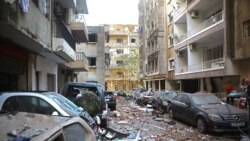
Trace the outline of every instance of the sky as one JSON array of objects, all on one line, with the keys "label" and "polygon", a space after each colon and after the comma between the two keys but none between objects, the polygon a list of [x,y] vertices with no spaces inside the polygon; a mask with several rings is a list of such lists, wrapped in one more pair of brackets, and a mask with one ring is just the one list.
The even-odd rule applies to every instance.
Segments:
[{"label": "sky", "polygon": [[87,0],[88,12],[90,14],[85,15],[85,19],[87,24],[87,26],[94,26],[102,24],[138,24],[138,4],[139,0]]}]

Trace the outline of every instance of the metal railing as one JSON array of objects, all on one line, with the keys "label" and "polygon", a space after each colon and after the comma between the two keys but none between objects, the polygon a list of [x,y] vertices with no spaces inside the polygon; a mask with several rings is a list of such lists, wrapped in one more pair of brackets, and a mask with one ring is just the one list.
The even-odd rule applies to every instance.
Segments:
[{"label": "metal railing", "polygon": [[76,52],[76,60],[84,61],[86,64],[89,64],[89,62],[84,52]]},{"label": "metal railing", "polygon": [[217,23],[218,23],[218,22],[223,20],[223,11],[220,12],[215,15],[211,16],[211,17],[204,21],[200,24],[196,26],[192,29],[188,31],[188,35],[191,36],[199,32],[200,31],[204,30],[202,29],[206,29],[206,28],[211,26]]},{"label": "metal railing", "polygon": [[216,59],[202,62],[198,64],[190,65],[181,66],[181,67],[175,70],[178,73],[192,72],[199,71],[207,70],[211,69],[215,69],[224,67],[224,58],[218,58],[220,59]]},{"label": "metal railing", "polygon": [[76,47],[74,38],[72,36],[65,24],[62,22],[55,22],[55,30],[54,37],[61,38],[63,38],[69,45],[74,51]]},{"label": "metal railing", "polygon": [[72,17],[71,21],[74,22],[81,22],[86,23],[84,16],[85,15],[79,14],[73,16]]}]

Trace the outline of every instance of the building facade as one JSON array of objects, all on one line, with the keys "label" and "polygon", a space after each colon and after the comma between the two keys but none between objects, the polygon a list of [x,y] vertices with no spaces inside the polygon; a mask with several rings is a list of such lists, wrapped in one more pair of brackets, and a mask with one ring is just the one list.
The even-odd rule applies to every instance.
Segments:
[{"label": "building facade", "polygon": [[[165,43],[159,52],[166,52],[165,56],[164,63],[159,63],[165,65],[164,73],[165,89],[172,89],[191,93],[200,91],[204,91],[216,93],[224,93],[224,86],[230,80],[233,84],[236,91],[242,78],[249,78],[249,65],[246,64],[249,60],[249,34],[249,12],[247,12],[249,5],[249,1],[217,0],[208,1],[204,0],[164,0],[164,10],[162,11],[164,14],[164,35]],[[145,1],[141,0],[139,3],[139,25],[142,29],[139,36],[140,38],[141,72],[141,78],[146,80],[155,81],[155,78],[150,77],[150,66],[154,66],[153,63],[149,64],[150,52],[151,38],[146,36],[152,26],[146,26],[153,21],[158,21],[154,19],[156,16],[150,17],[154,11],[151,7],[158,7],[160,1],[154,0],[149,0]],[[146,84],[154,90],[162,89],[159,84],[155,84],[151,83],[151,85]]]},{"label": "building facade", "polygon": [[119,90],[123,90],[128,91],[139,86],[139,81],[138,77],[139,73],[138,67],[139,63],[138,53],[139,55],[138,43],[139,45],[139,39],[137,31],[137,26],[135,25],[125,25],[117,24],[115,25],[109,25],[109,41],[106,45],[106,47],[109,51],[109,55],[107,55],[108,64],[107,69],[105,83],[106,81],[106,86],[107,90],[117,91]]},{"label": "building facade", "polygon": [[154,91],[164,89],[169,85],[166,79],[167,66],[166,59],[166,51],[165,28],[165,0],[140,0],[138,5],[139,13],[139,26],[140,48],[140,60],[141,78],[145,83],[145,88],[152,88]]},{"label": "building facade", "polygon": [[89,71],[83,72],[79,72],[78,75],[78,80],[79,82],[88,81],[97,81],[103,84],[104,86],[105,82],[106,63],[105,58],[105,44],[108,40],[109,39],[108,35],[107,26],[105,25],[102,25],[98,26],[87,26],[89,39],[88,43],[84,43],[80,44],[77,45],[77,52],[83,52],[86,56],[88,60],[89,67]]},{"label": "building facade", "polygon": [[240,76],[240,80],[245,79],[250,79],[250,67],[249,63],[250,59],[250,14],[248,10],[250,6],[250,1],[240,0],[238,1],[232,1],[231,6],[232,10],[233,9],[231,14],[233,19],[233,23],[231,25],[233,34],[232,35],[233,43],[232,54],[231,54],[234,61],[235,67],[236,67],[238,71]]},{"label": "building facade", "polygon": [[[17,1],[8,0],[0,2],[0,25],[1,29],[0,34],[0,66],[1,64],[0,73],[0,77],[3,81],[0,82],[0,91],[32,91],[36,90],[43,91],[60,91],[61,86],[67,81],[71,79],[74,74],[75,67],[69,62],[77,62],[75,44],[77,42],[87,42],[87,32],[84,21],[77,21],[79,18],[79,14],[87,14],[87,6],[85,0],[55,1],[38,1],[36,0],[24,1],[25,0]],[[86,70],[85,66],[76,66],[82,70]]]}]

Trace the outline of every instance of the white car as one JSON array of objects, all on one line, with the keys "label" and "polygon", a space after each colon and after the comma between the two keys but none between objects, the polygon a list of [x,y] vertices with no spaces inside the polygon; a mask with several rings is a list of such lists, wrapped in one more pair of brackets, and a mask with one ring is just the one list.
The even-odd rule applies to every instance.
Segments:
[{"label": "white car", "polygon": [[5,92],[0,94],[0,111],[13,112],[17,111],[22,112],[35,113],[47,115],[55,115],[69,117],[75,117],[79,116],[87,122],[88,124],[94,131],[95,133],[98,131],[95,131],[97,127],[94,119],[85,111],[81,108],[77,106],[72,102],[63,96],[55,92],[44,92],[40,93],[36,92]]}]

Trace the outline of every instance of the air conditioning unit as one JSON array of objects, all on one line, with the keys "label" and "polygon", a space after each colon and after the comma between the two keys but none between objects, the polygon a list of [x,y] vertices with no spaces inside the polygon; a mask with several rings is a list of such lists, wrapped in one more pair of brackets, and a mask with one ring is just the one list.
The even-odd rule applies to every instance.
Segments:
[{"label": "air conditioning unit", "polygon": [[54,11],[55,15],[60,16],[61,16],[63,12],[61,11],[63,10],[59,2],[55,2],[54,5]]},{"label": "air conditioning unit", "polygon": [[200,13],[196,10],[194,10],[190,12],[191,18],[198,18],[199,14]]},{"label": "air conditioning unit", "polygon": [[197,49],[197,47],[196,43],[193,43],[189,44],[190,48],[191,51],[193,51]]}]

